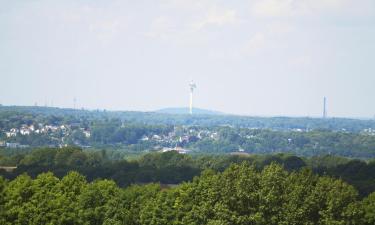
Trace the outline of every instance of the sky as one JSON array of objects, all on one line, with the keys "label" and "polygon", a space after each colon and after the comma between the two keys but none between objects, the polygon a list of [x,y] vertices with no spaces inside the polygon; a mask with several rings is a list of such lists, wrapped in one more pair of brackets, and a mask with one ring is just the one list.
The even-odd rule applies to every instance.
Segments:
[{"label": "sky", "polygon": [[64,107],[73,107],[75,97],[77,107],[93,109],[151,111],[167,107],[187,107],[189,103],[189,83],[192,78],[197,85],[194,95],[195,107],[243,115],[274,116],[322,116],[323,98],[327,97],[328,115],[332,117],[375,117],[375,0],[243,0],[239,1],[211,0],[66,0],[62,1],[42,0],[0,0],[0,105],[32,105]]}]

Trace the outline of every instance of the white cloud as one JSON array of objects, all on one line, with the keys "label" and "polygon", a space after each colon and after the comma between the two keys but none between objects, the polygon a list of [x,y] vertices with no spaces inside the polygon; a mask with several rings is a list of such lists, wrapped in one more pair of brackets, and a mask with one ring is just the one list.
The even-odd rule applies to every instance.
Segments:
[{"label": "white cloud", "polygon": [[274,21],[265,26],[266,30],[266,33],[271,36],[280,36],[285,35],[293,31],[295,28],[291,23],[276,21]]},{"label": "white cloud", "polygon": [[[253,4],[252,11],[256,16],[265,17],[290,17],[297,16],[314,15],[326,12],[341,12],[350,10],[353,5],[354,0],[258,0]],[[360,1],[355,1],[357,5],[361,5]],[[368,0],[362,0],[365,2]]]},{"label": "white cloud", "polygon": [[[74,5],[69,7],[56,9],[57,13],[53,14],[53,20],[51,19],[50,21],[55,21],[62,25],[64,29],[68,29],[76,31],[79,30],[80,35],[85,38],[85,43],[90,39],[98,42],[103,45],[110,44],[117,36],[123,32],[128,29],[130,23],[130,19],[128,14],[123,14],[121,11],[111,10],[116,7],[109,5],[107,9],[98,6],[92,5],[82,4],[84,5]],[[74,36],[76,34],[72,32]]]},{"label": "white cloud", "polygon": [[297,57],[291,58],[288,61],[288,65],[292,67],[307,67],[311,65],[312,64],[312,60],[310,56],[308,55],[302,55]]},{"label": "white cloud", "polygon": [[176,26],[168,17],[164,16],[160,16],[152,20],[150,29],[145,35],[152,38],[168,39],[169,38],[174,34],[176,33]]},{"label": "white cloud", "polygon": [[293,9],[291,6],[291,2],[293,2],[293,0],[262,0],[264,1],[259,1],[255,3],[252,10],[253,12],[256,16],[268,16],[272,17],[279,16],[289,16],[293,13]]},{"label": "white cloud", "polygon": [[89,24],[89,30],[97,36],[98,40],[105,44],[109,42],[115,37],[119,30],[119,22],[120,21],[108,19],[110,20],[106,20],[96,21]]},{"label": "white cloud", "polygon": [[243,49],[244,53],[253,53],[265,47],[266,43],[266,38],[263,32],[258,32],[249,40],[248,40]]},{"label": "white cloud", "polygon": [[284,38],[289,36],[293,32],[295,28],[290,23],[284,22],[271,22],[264,25],[263,29],[261,29],[257,32],[249,39],[242,45],[242,53],[247,54],[259,53],[262,49],[269,48],[269,47],[273,48],[283,42]]},{"label": "white cloud", "polygon": [[[162,14],[151,19],[148,30],[144,32],[146,37],[170,41],[168,42],[183,45],[207,44],[207,40],[210,39],[211,33],[203,31],[207,28],[212,27],[224,27],[230,25],[237,24],[239,21],[236,10],[227,7],[210,4],[204,0],[201,4],[199,1],[192,1],[188,8],[181,8],[181,4],[183,5],[187,4],[186,2],[176,1],[172,1],[173,5],[169,4],[166,10]],[[180,12],[177,15],[176,12]]]},{"label": "white cloud", "polygon": [[217,4],[217,1],[209,0],[163,0],[161,4],[165,7],[163,8],[172,8],[180,11],[181,10],[196,11],[205,10],[214,6]]},{"label": "white cloud", "polygon": [[214,8],[209,9],[206,14],[204,18],[200,21],[192,24],[193,28],[199,30],[207,26],[213,25],[218,26],[222,26],[228,24],[233,24],[239,21],[237,17],[236,11],[232,9],[219,9],[216,7],[212,7]]},{"label": "white cloud", "polygon": [[183,28],[192,29],[193,31],[197,31],[203,28],[210,26],[220,26],[232,24],[239,22],[236,7],[232,7],[228,5],[228,2],[223,2],[215,0],[188,0],[190,1],[182,0],[164,0],[162,8],[169,13],[179,12],[178,16],[184,17],[186,26]]}]

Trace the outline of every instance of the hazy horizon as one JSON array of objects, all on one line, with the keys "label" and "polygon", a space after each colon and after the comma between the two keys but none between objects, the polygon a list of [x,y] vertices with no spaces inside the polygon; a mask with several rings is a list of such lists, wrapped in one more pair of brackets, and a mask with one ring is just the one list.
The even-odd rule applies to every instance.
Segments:
[{"label": "hazy horizon", "polygon": [[279,116],[305,116],[318,117],[322,115],[324,95],[328,100],[328,117],[341,117],[373,118],[375,111],[374,97],[375,71],[375,0],[260,0],[235,2],[198,0],[122,1],[111,0],[107,1],[69,0],[60,2],[43,0],[33,1],[14,1],[0,0],[0,77],[2,86],[0,90],[0,105],[40,105],[73,108],[73,98],[77,98],[76,108],[139,111],[151,111],[172,107],[187,107],[189,102],[189,83],[192,78],[198,84],[194,95],[194,107],[240,115]]}]

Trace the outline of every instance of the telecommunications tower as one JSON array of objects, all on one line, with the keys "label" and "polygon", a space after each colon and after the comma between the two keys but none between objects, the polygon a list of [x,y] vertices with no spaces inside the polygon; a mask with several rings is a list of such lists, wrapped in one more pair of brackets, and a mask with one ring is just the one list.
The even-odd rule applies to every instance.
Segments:
[{"label": "telecommunications tower", "polygon": [[193,80],[189,83],[190,91],[190,97],[189,112],[191,114],[193,114],[193,94],[195,87],[196,89],[196,85],[193,81]]}]

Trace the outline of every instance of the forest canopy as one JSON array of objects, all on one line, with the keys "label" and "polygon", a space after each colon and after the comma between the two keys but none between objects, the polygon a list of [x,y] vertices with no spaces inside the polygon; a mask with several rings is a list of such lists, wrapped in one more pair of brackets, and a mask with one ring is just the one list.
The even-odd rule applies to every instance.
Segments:
[{"label": "forest canopy", "polygon": [[328,175],[335,178],[340,178],[354,186],[362,197],[366,196],[375,191],[375,160],[366,161],[330,155],[309,157],[299,157],[291,154],[245,155],[194,155],[180,154],[175,151],[160,153],[150,153],[134,158],[124,159],[125,155],[118,151],[102,150],[95,151],[82,149],[75,147],[68,147],[64,148],[41,148],[26,152],[22,150],[16,151],[0,151],[0,166],[18,166],[10,172],[0,169],[0,175],[11,180],[25,173],[34,178],[42,173],[51,172],[60,179],[71,171],[76,171],[85,176],[88,181],[99,179],[112,179],[121,187],[126,187],[132,184],[139,184],[157,182],[164,184],[177,184],[187,181],[192,181],[195,176],[199,176],[202,171],[209,169],[214,171],[221,172],[228,168],[232,164],[238,164],[245,162],[255,166],[259,170],[272,163],[276,163],[283,166],[286,171],[298,171],[304,168],[308,168],[316,175]]},{"label": "forest canopy", "polygon": [[169,224],[279,224],[374,224],[375,220],[374,211],[375,197],[374,193],[360,201],[356,189],[340,180],[327,177],[314,175],[310,170],[304,169],[297,172],[288,172],[279,165],[272,163],[260,171],[246,162],[239,164],[232,165],[223,172],[216,172],[212,170],[206,170],[192,181],[181,184],[175,187],[166,189],[157,184],[141,185],[135,185],[125,188],[120,188],[111,180],[101,179],[91,182],[87,182],[86,178],[77,172],[70,172],[60,179],[51,173],[41,173],[34,179],[26,175],[20,175],[10,182],[0,177],[0,224],[7,224],[152,224],[156,225]]}]

